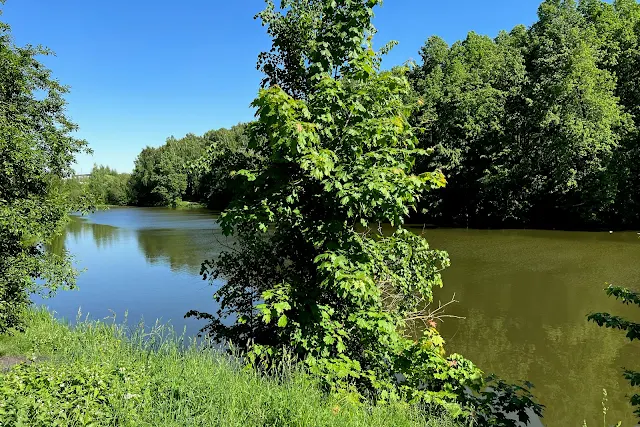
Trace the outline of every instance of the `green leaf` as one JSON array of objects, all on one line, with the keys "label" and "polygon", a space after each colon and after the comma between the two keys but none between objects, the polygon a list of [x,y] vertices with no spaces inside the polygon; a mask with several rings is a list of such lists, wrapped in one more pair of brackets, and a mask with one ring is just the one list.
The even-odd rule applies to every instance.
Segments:
[{"label": "green leaf", "polygon": [[285,315],[281,315],[278,321],[278,326],[282,328],[283,328],[287,325],[288,321],[287,316]]}]

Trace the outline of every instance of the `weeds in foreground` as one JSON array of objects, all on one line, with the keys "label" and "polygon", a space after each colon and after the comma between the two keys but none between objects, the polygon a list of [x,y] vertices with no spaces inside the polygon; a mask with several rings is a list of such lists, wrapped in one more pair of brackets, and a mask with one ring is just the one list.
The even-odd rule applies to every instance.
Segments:
[{"label": "weeds in foreground", "polygon": [[[608,403],[608,397],[606,389],[603,389],[602,407],[603,419],[603,427],[609,427],[607,424],[606,418],[608,410],[607,401]],[[620,420],[614,427],[621,427],[622,423]],[[585,419],[583,422],[583,427],[588,427]]]},{"label": "weeds in foreground", "polygon": [[456,427],[456,423],[444,416],[427,417],[412,406],[404,404],[381,406],[352,404],[348,398],[327,397],[313,379],[291,364],[284,364],[281,369],[267,377],[246,369],[237,361],[211,348],[208,343],[179,336],[166,326],[158,324],[146,329],[141,325],[132,328],[110,321],[96,322],[80,321],[74,328],[57,321],[45,310],[33,310],[25,313],[26,333],[0,336],[0,355],[22,355],[36,362],[31,364],[23,364],[0,376],[0,425],[59,426],[91,425],[106,426],[298,426],[405,426]]}]

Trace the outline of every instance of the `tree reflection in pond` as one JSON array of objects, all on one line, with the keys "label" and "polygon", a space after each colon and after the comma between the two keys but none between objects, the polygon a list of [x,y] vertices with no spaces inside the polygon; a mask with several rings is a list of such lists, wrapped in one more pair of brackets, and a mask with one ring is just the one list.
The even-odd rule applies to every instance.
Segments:
[{"label": "tree reflection in pond", "polygon": [[[450,306],[447,311],[466,319],[447,319],[438,326],[447,342],[447,348],[469,358],[488,373],[495,373],[508,380],[528,379],[536,385],[534,392],[547,407],[544,420],[544,426],[580,426],[585,418],[589,425],[601,425],[601,406],[602,388],[607,388],[609,396],[608,421],[621,420],[628,426],[636,425],[626,396],[632,389],[621,377],[621,367],[637,365],[638,343],[626,343],[623,334],[605,330],[587,322],[586,315],[594,311],[609,311],[635,320],[639,316],[632,307],[621,306],[602,292],[606,281],[632,286],[640,275],[640,243],[635,233],[571,233],[556,231],[520,231],[438,229],[425,231],[432,247],[449,251],[453,265],[444,272],[444,288],[437,292],[436,299],[449,302],[454,292],[459,303]],[[215,289],[202,280],[199,273],[202,260],[215,258],[224,244],[230,244],[221,235],[214,216],[208,211],[176,211],[164,209],[115,208],[83,218],[75,218],[67,227],[66,237],[57,240],[49,247],[55,251],[68,250],[76,256],[79,268],[87,268],[79,277],[79,292],[61,292],[46,304],[63,316],[72,319],[80,306],[97,318],[108,316],[112,308],[120,316],[128,309],[130,319],[169,320],[180,329],[185,326],[194,335],[202,324],[193,319],[183,319],[184,314],[191,309],[212,313],[218,308],[211,297]],[[414,231],[423,232],[421,225]]]}]

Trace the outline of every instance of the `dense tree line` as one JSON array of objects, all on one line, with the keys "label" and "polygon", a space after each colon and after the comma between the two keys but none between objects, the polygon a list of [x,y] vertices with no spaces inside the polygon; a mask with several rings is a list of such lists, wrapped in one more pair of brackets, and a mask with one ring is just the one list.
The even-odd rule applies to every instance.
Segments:
[{"label": "dense tree line", "polygon": [[148,206],[162,206],[175,205],[178,201],[192,199],[195,194],[195,184],[196,178],[189,168],[190,163],[201,156],[205,145],[204,139],[192,134],[187,134],[183,139],[177,139],[173,137],[168,138],[165,144],[157,148],[147,147],[141,152],[135,162],[135,167],[131,176],[132,203],[137,205]]},{"label": "dense tree line", "polygon": [[223,128],[209,131],[200,137],[191,133],[180,139],[170,136],[162,146],[144,148],[138,156],[132,173],[119,173],[115,170],[103,165],[95,165],[87,179],[72,179],[64,181],[64,187],[72,198],[85,197],[96,205],[173,206],[179,205],[183,201],[200,203],[214,209],[223,209],[229,202],[237,178],[233,176],[233,171],[249,166],[254,160],[253,152],[247,147],[246,124],[239,124],[229,129]]},{"label": "dense tree line", "polygon": [[196,199],[208,207],[215,209],[222,209],[226,208],[241,184],[239,178],[235,172],[243,169],[255,167],[260,158],[249,146],[249,138],[247,132],[247,124],[239,124],[229,129],[224,128],[205,133],[203,137],[207,144],[203,154],[194,165],[193,170],[198,177],[198,183],[196,191]]},{"label": "dense tree line", "polygon": [[440,37],[430,37],[421,51],[422,63],[413,70],[411,79],[420,108],[413,118],[413,124],[423,129],[419,141],[423,148],[435,147],[435,155],[419,164],[419,170],[442,169],[447,177],[447,187],[431,195],[426,205],[433,211],[429,219],[437,222],[474,226],[522,225],[547,227],[630,226],[640,223],[640,146],[638,136],[640,120],[640,6],[636,0],[616,0],[612,3],[596,0],[546,0],[539,8],[539,20],[529,28],[518,26],[508,32],[503,31],[494,39],[474,33],[449,47]]},{"label": "dense tree line", "polygon": [[147,147],[139,155],[135,162],[135,167],[130,178],[130,204],[142,206],[174,206],[182,201],[197,202],[212,208],[220,209],[226,207],[230,199],[234,181],[232,172],[250,164],[250,152],[247,147],[247,138],[245,134],[246,124],[239,124],[229,129],[224,128],[209,131],[199,137],[191,133],[180,139],[170,137],[163,146],[157,148]]},{"label": "dense tree line", "polygon": [[117,171],[106,166],[99,165],[95,165],[92,170],[88,179],[86,182],[87,190],[93,197],[94,203],[102,205],[127,205],[131,199],[129,183],[130,179],[130,174],[124,173],[118,173]]}]

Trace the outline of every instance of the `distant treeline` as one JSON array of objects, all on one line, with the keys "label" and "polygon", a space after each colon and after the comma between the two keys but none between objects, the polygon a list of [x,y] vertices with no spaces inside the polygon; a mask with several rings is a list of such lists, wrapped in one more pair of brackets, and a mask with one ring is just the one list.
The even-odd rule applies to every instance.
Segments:
[{"label": "distant treeline", "polygon": [[72,194],[89,196],[94,204],[103,205],[166,206],[175,206],[185,202],[197,202],[213,209],[223,209],[229,202],[233,185],[232,171],[250,166],[252,155],[247,146],[246,124],[239,124],[229,129],[210,130],[202,136],[188,134],[179,140],[171,136],[161,147],[145,147],[138,156],[132,174],[120,173],[106,166],[95,165],[88,178],[71,180],[66,184]]},{"label": "distant treeline", "polygon": [[[435,150],[416,164],[417,173],[441,168],[448,180],[446,188],[431,193],[421,206],[425,213],[416,215],[415,219],[448,225],[479,227],[519,226],[542,227],[631,227],[640,225],[640,6],[636,0],[616,0],[611,4],[600,0],[556,1],[542,3],[538,21],[530,27],[519,26],[492,39],[472,32],[465,39],[450,46],[439,37],[430,37],[421,50],[422,63],[413,68],[410,78],[419,112],[412,117],[421,148]],[[233,191],[232,171],[250,166],[255,157],[247,147],[246,124],[227,129],[211,131],[200,137],[190,134],[181,139],[169,138],[161,148],[145,148],[138,157],[131,176],[116,174],[107,168],[98,167],[92,172],[89,187],[107,203],[152,206],[174,205],[182,201],[200,202],[212,208],[225,208]]]}]

